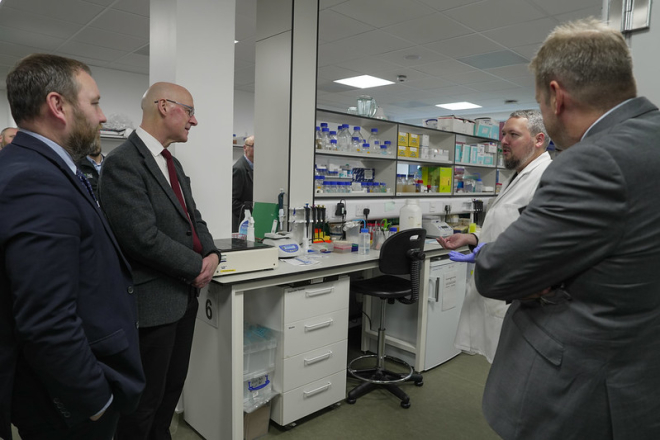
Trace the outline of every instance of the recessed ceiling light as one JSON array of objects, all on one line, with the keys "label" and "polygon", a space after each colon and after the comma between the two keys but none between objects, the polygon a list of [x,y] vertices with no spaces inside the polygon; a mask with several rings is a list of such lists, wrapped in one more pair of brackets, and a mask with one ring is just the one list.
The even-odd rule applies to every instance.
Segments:
[{"label": "recessed ceiling light", "polygon": [[394,84],[394,82],[379,78],[368,75],[363,75],[355,77],[336,80],[334,82],[358,88],[368,88]]},{"label": "recessed ceiling light", "polygon": [[457,102],[455,103],[439,104],[435,106],[451,110],[463,110],[468,109],[481,108],[482,106],[474,104],[467,102]]}]

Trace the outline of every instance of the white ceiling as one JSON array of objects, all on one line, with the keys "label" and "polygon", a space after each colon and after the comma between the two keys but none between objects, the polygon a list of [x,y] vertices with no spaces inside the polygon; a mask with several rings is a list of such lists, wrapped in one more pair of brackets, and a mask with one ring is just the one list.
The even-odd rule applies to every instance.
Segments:
[{"label": "white ceiling", "polygon": [[[418,124],[422,118],[447,114],[497,114],[521,108],[535,108],[534,82],[526,66],[550,30],[561,22],[592,15],[601,18],[602,0],[320,0],[318,68],[318,107],[342,111],[355,104],[358,94],[368,94],[374,97],[390,119]],[[149,36],[149,0],[3,0],[0,6],[0,88],[5,89],[4,79],[9,69],[21,58],[33,52],[48,52],[76,58],[91,65],[139,73],[148,74]],[[238,90],[254,92],[254,76],[256,0],[236,0],[236,25],[235,84]],[[375,88],[361,90],[337,84],[332,80],[367,74],[395,81],[398,75],[407,75],[406,82]],[[467,100],[484,107],[478,110],[451,112],[438,108],[435,104]],[[504,104],[505,100],[517,100],[516,104]]]}]

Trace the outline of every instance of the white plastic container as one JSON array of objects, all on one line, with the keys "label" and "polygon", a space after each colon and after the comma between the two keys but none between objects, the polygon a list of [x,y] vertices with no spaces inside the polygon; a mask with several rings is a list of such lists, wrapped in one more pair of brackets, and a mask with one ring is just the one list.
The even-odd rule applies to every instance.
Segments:
[{"label": "white plastic container", "polygon": [[400,209],[399,224],[399,231],[415,228],[422,228],[422,210],[417,199],[407,199],[405,205]]},{"label": "white plastic container", "polygon": [[362,228],[359,235],[358,244],[358,255],[368,255],[370,248],[370,234],[367,228]]}]

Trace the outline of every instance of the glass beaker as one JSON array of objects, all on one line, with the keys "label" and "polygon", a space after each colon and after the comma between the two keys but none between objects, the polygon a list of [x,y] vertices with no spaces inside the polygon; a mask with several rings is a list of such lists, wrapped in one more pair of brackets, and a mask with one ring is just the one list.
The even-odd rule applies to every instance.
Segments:
[{"label": "glass beaker", "polygon": [[357,113],[359,116],[372,117],[375,115],[377,108],[376,102],[374,98],[368,95],[360,95],[357,99]]}]

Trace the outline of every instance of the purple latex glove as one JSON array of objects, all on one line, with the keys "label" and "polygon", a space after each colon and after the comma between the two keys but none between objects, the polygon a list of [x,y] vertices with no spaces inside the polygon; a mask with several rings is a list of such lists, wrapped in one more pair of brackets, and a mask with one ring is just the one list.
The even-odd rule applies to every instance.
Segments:
[{"label": "purple latex glove", "polygon": [[456,251],[449,251],[449,260],[457,262],[474,263],[477,254],[482,246],[483,246],[487,243],[483,242],[478,244],[474,249],[472,253],[468,254],[464,254],[460,252]]}]

